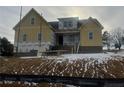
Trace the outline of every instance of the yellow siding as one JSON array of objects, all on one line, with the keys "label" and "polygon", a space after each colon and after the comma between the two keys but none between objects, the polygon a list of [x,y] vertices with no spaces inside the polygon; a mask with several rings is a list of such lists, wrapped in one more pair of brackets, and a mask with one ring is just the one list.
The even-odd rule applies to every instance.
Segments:
[{"label": "yellow siding", "polygon": [[17,42],[18,34],[17,30],[16,32],[15,30],[15,39],[14,37],[15,41],[16,42]]},{"label": "yellow siding", "polygon": [[[43,42],[51,42],[52,34],[51,36],[52,31],[46,21],[34,12],[32,12],[30,13],[25,17],[24,18],[22,21],[21,26],[20,33],[20,37],[22,38],[22,34],[25,33],[26,33],[27,37],[27,42],[37,42],[37,37],[38,31],[39,33],[41,29],[42,34],[42,38]],[[30,24],[30,20],[32,15],[33,16],[35,17],[35,24],[31,25],[33,24]],[[15,30],[15,41],[17,41],[17,35],[18,37],[17,32],[19,31],[19,27],[16,27]],[[19,40],[21,43],[22,41],[22,39]]]},{"label": "yellow siding", "polygon": [[[83,46],[102,46],[102,31],[101,30],[103,29],[97,28],[99,27],[95,24],[91,23],[92,24],[89,24],[84,27],[82,26],[80,29],[80,45]],[[89,32],[93,32],[93,38],[91,41],[88,36]]]}]

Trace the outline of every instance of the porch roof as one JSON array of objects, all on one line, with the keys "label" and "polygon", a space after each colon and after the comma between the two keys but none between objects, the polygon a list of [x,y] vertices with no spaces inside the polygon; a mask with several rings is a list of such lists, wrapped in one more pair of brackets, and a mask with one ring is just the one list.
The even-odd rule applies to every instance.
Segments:
[{"label": "porch roof", "polygon": [[63,30],[61,31],[55,31],[56,34],[71,34],[80,33],[80,31],[78,30],[65,30],[67,31]]}]

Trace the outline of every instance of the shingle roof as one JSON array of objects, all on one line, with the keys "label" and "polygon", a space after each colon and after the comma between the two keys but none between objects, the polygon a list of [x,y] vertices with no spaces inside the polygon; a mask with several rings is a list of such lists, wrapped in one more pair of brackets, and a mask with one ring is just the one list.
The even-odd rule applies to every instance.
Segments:
[{"label": "shingle roof", "polygon": [[[94,22],[99,26],[103,28],[103,26],[99,23],[97,19],[89,17],[90,18],[86,19],[78,20],[77,29],[79,29],[81,25],[85,25],[89,23]],[[47,22],[56,30],[60,29],[58,28],[59,26],[58,25],[59,21],[54,21],[52,22]]]},{"label": "shingle roof", "polygon": [[[55,21],[51,22],[47,22],[56,30],[60,29],[59,28],[58,23],[60,22],[58,21]],[[78,27],[76,28],[79,28],[83,23],[84,25],[88,23],[90,21],[87,19],[83,20],[78,20],[78,25],[77,23]]]},{"label": "shingle roof", "polygon": [[48,22],[48,24],[49,24],[56,30],[58,30],[58,21],[54,21],[52,22]]}]

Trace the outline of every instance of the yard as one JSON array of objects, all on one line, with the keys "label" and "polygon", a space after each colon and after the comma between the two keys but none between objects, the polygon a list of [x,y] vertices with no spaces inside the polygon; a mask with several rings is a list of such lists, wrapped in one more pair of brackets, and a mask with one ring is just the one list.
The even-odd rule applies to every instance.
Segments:
[{"label": "yard", "polygon": [[[15,74],[21,74],[32,75],[30,74],[36,75],[40,75],[63,76],[78,77],[97,78],[124,78],[124,56],[123,51],[121,51],[116,54],[108,52],[109,53],[103,53],[85,54],[67,54],[59,56],[49,56],[45,57],[45,56],[41,58],[42,57],[30,57],[12,58],[0,58],[0,73]],[[49,84],[48,85],[49,87]],[[61,84],[60,85],[61,87]]]}]

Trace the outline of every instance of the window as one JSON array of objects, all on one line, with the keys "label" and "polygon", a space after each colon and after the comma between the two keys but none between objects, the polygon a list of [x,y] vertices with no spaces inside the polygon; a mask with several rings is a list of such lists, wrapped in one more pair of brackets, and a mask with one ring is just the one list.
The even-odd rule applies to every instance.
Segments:
[{"label": "window", "polygon": [[72,21],[64,21],[64,27],[72,27],[73,26]]},{"label": "window", "polygon": [[64,27],[67,27],[67,22],[65,21],[64,23]]},{"label": "window", "polygon": [[74,36],[73,35],[69,35],[69,41],[72,42],[74,41]]},{"label": "window", "polygon": [[23,36],[23,41],[26,41],[27,39],[27,35],[25,33]]},{"label": "window", "polygon": [[93,32],[89,32],[89,38],[90,40],[93,39]]},{"label": "window", "polygon": [[38,41],[41,41],[42,37],[41,38],[42,34],[40,31],[38,34]]},{"label": "window", "polygon": [[35,18],[33,16],[31,19],[31,24],[33,25],[35,21]]},{"label": "window", "polygon": [[72,27],[72,22],[70,22],[72,21],[68,22],[68,27]]}]

